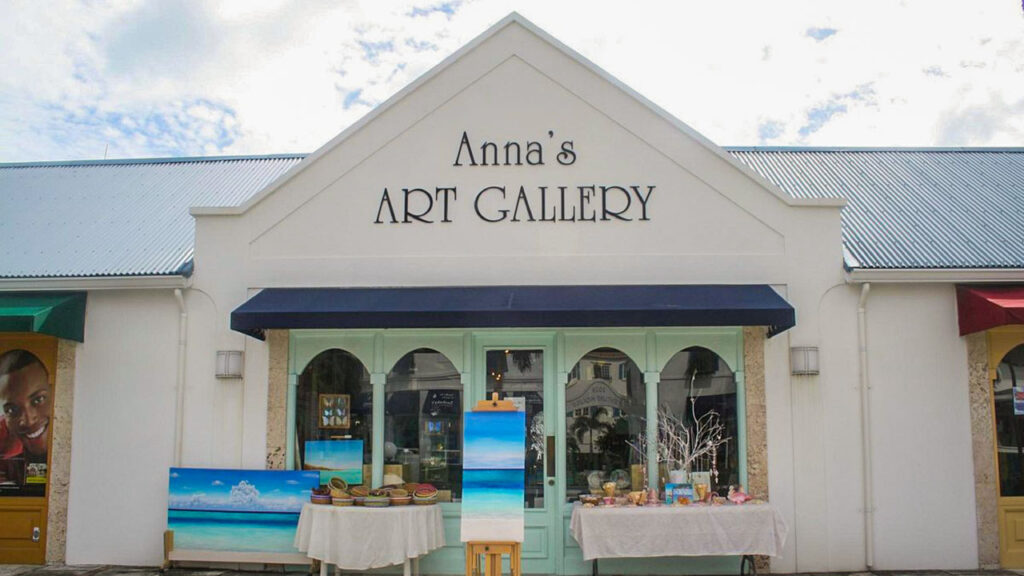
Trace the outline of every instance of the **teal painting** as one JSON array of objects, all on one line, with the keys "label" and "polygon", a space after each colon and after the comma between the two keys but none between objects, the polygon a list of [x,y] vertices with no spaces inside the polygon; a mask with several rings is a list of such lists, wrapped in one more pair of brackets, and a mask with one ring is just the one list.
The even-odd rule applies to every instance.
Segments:
[{"label": "teal painting", "polygon": [[318,472],[294,471],[170,468],[168,510],[168,529],[173,531],[175,549],[202,550],[297,553],[293,543],[299,515],[304,502],[308,501],[311,488],[319,484]]},{"label": "teal painting", "polygon": [[461,536],[461,541],[524,541],[525,441],[526,429],[524,412],[470,412],[465,415]]},{"label": "teal painting", "polygon": [[341,477],[348,485],[357,485],[362,484],[363,458],[364,440],[348,440],[329,440],[307,441],[305,445],[305,456],[303,466],[304,470],[315,470],[320,472],[320,482],[326,485],[331,477]]}]

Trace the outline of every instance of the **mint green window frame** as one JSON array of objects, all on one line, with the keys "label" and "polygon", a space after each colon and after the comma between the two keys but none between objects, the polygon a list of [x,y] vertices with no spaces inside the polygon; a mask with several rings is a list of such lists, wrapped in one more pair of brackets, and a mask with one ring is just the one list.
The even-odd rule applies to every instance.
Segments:
[{"label": "mint green window frame", "polygon": [[[746,417],[742,327],[691,328],[581,329],[498,329],[476,330],[450,329],[424,330],[290,330],[288,381],[286,467],[292,468],[294,460],[292,440],[295,433],[296,394],[299,374],[318,353],[334,348],[349,352],[363,363],[369,371],[373,390],[373,443],[372,482],[378,486],[383,480],[384,410],[384,386],[387,373],[403,355],[419,348],[431,348],[445,355],[461,374],[463,389],[463,410],[469,410],[482,395],[483,383],[474,383],[474,366],[481,361],[484,342],[494,343],[503,339],[518,342],[540,339],[554,342],[551,356],[555,362],[546,359],[546,365],[554,366],[556,382],[556,406],[565,407],[565,387],[571,368],[589,351],[599,348],[615,348],[628,355],[644,371],[648,435],[656,431],[657,387],[661,372],[675,353],[690,347],[699,346],[713,351],[733,370],[736,380],[738,429],[737,448],[739,455],[741,483],[747,483]],[[648,479],[653,483],[658,478],[657,465],[651,446],[648,463]],[[554,430],[565,430],[564,414],[554,410]],[[565,446],[564,432],[558,432],[556,449],[564,453]],[[556,497],[564,497],[564,486],[559,485]],[[556,474],[561,478],[564,470],[559,469]]]}]

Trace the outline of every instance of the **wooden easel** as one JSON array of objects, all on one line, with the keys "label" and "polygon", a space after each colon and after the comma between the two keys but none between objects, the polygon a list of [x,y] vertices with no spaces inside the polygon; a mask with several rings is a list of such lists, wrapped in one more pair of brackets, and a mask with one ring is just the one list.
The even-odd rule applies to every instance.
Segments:
[{"label": "wooden easel", "polygon": [[[502,576],[502,555],[509,555],[511,576],[521,576],[521,542],[513,542],[466,541],[466,576]],[[511,400],[498,400],[498,392],[494,392],[490,400],[478,401],[473,411],[492,412],[514,412],[518,409]],[[485,556],[484,571],[480,571],[480,555]]]},{"label": "wooden easel", "polygon": [[[510,571],[512,576],[521,576],[521,543],[517,542],[466,542],[466,576],[502,576],[502,555],[508,555],[510,562]],[[480,570],[480,555],[485,556],[484,570],[482,574]]]}]

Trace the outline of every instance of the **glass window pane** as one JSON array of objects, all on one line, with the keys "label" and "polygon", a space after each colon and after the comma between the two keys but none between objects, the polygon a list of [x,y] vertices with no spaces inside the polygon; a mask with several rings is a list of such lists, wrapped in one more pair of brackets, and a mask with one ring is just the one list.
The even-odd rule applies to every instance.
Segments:
[{"label": "glass window pane", "polygon": [[1024,472],[1021,467],[1024,462],[1024,344],[1013,349],[1004,357],[997,370],[997,376],[993,383],[1000,495],[1004,497],[1011,496],[1024,496]]},{"label": "glass window pane", "polygon": [[353,355],[343,350],[331,349],[318,354],[305,368],[299,378],[296,402],[296,438],[297,456],[296,469],[302,469],[305,462],[305,445],[307,441],[320,440],[363,440],[363,483],[369,485],[369,466],[372,461],[372,389],[368,372],[362,363]]},{"label": "glass window pane", "polygon": [[430,349],[418,349],[403,356],[387,375],[385,390],[385,474],[398,473],[404,482],[430,483],[440,490],[450,490],[452,501],[461,500],[462,468],[462,430],[463,416],[461,375],[445,355]]},{"label": "glass window pane", "polygon": [[[709,472],[712,485],[711,489],[723,495],[727,494],[729,484],[739,484],[739,456],[737,449],[738,420],[736,397],[736,384],[734,374],[725,361],[712,351],[699,347],[692,347],[676,353],[662,371],[658,388],[659,408],[670,411],[675,418],[692,433],[696,433],[698,420],[706,428],[708,424],[720,424],[722,428],[720,433],[721,439],[727,440],[715,449],[694,460],[690,468],[690,472]],[[712,412],[717,413],[717,418],[708,418]]]},{"label": "glass window pane", "polygon": [[602,348],[588,353],[572,368],[566,388],[567,500],[576,500],[580,493],[600,493],[603,482],[615,481],[619,490],[641,489],[645,485],[641,455],[629,445],[640,446],[640,437],[645,428],[645,390],[642,373],[634,362],[622,352],[614,349]]},{"label": "glass window pane", "polygon": [[525,508],[544,508],[544,461],[545,439],[543,405],[543,350],[491,350],[486,352],[487,377],[486,398],[490,398],[493,392],[498,392],[500,398],[524,398],[527,426],[525,475]]},{"label": "glass window pane", "polygon": [[42,497],[46,495],[48,445],[51,432],[52,391],[49,384],[49,374],[43,362],[30,351],[15,348],[0,355],[0,441],[0,497],[15,496]]}]

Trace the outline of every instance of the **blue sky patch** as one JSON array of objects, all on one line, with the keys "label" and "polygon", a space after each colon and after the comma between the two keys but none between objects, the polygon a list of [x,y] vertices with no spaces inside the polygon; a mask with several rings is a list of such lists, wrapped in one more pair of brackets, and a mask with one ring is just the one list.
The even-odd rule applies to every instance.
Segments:
[{"label": "blue sky patch", "polygon": [[363,50],[365,58],[372,63],[377,63],[381,54],[395,51],[394,50],[394,44],[392,40],[373,42],[363,41],[359,41],[358,44]]},{"label": "blue sky patch", "polygon": [[414,8],[407,14],[412,17],[425,17],[435,13],[442,13],[449,17],[453,16],[458,8],[461,4],[461,1],[449,1],[423,7],[412,7]]},{"label": "blue sky patch", "polygon": [[834,28],[815,27],[811,27],[806,30],[806,36],[810,37],[819,42],[821,42],[834,35],[839,31]]},{"label": "blue sky patch", "polygon": [[770,140],[776,139],[784,133],[785,126],[782,122],[771,120],[762,123],[758,125],[758,138],[761,145],[765,144]]}]

